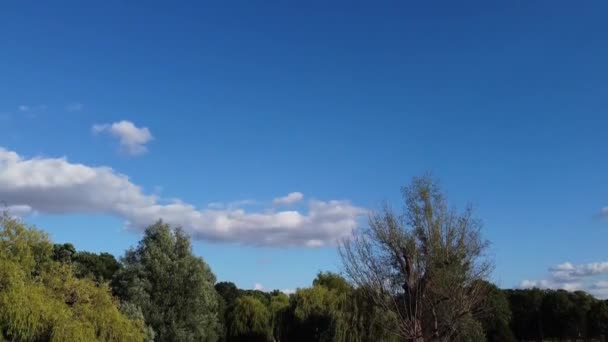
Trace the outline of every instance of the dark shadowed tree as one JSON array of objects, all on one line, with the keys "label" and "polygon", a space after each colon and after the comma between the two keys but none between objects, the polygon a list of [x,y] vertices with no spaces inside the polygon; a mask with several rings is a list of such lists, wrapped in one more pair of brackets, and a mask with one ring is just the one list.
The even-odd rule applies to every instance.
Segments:
[{"label": "dark shadowed tree", "polygon": [[542,317],[542,307],[544,291],[536,288],[528,290],[507,290],[506,292],[512,314],[511,324],[512,330],[518,340],[543,340],[545,336]]},{"label": "dark shadowed tree", "polygon": [[285,294],[279,291],[273,291],[271,294],[269,310],[270,310],[271,320],[271,329],[274,341],[279,342],[283,340],[282,338],[284,334],[283,330],[285,323],[285,319],[289,305],[289,297]]},{"label": "dark shadowed tree", "polygon": [[488,244],[480,235],[481,222],[474,218],[470,207],[461,213],[450,209],[437,181],[428,176],[413,179],[411,184],[403,189],[405,212],[400,216],[387,206],[380,213],[372,215],[368,227],[355,232],[354,237],[344,242],[340,249],[346,274],[358,287],[366,290],[369,298],[384,310],[393,313],[398,319],[397,334],[407,341],[439,341],[452,340],[481,312],[486,289],[479,281],[487,278],[492,266],[485,255]]},{"label": "dark shadowed tree", "polygon": [[123,259],[124,268],[118,273],[113,283],[116,293],[122,299],[140,307],[147,324],[154,330],[156,341],[216,341],[220,331],[218,315],[218,295],[214,288],[215,278],[208,265],[200,258],[193,255],[189,238],[181,229],[172,229],[166,224],[159,221],[146,229],[144,236],[137,247],[127,251]]},{"label": "dark shadowed tree", "polygon": [[70,263],[76,253],[75,247],[70,243],[66,243],[62,244],[53,244],[53,260],[64,263]]},{"label": "dark shadowed tree", "polygon": [[82,278],[87,277],[99,282],[110,282],[113,278],[122,267],[122,266],[115,258],[112,254],[103,252],[99,254],[89,252],[79,251],[73,257],[73,264],[76,276]]},{"label": "dark shadowed tree", "polygon": [[588,315],[588,328],[590,336],[597,338],[601,336],[608,336],[608,305],[605,301],[595,300],[591,305]]},{"label": "dark shadowed tree", "polygon": [[485,336],[485,340],[489,342],[514,342],[515,338],[510,328],[511,316],[511,311],[507,297],[504,291],[501,290],[493,284],[486,282],[484,283],[487,288],[487,294],[484,303],[484,312],[479,316],[479,320],[483,329]]}]

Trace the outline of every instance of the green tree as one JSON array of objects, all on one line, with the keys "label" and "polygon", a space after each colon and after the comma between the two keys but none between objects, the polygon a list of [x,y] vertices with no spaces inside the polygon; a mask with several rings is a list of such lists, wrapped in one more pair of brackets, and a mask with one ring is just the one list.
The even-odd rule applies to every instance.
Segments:
[{"label": "green tree", "polygon": [[271,317],[271,322],[270,326],[274,340],[274,341],[279,342],[282,340],[283,334],[283,330],[286,320],[285,320],[289,306],[289,297],[285,294],[279,291],[274,291],[271,295],[270,304],[269,308]]},{"label": "green tree", "polygon": [[53,260],[64,263],[72,262],[73,257],[76,253],[75,247],[70,243],[66,243],[62,244],[53,244]]},{"label": "green tree", "polygon": [[218,311],[218,296],[213,286],[215,278],[208,265],[200,258],[193,255],[189,237],[180,229],[172,229],[166,224],[160,221],[147,228],[137,248],[128,250],[123,259],[124,268],[117,274],[113,283],[114,289],[122,300],[135,304],[140,308],[146,321],[153,329],[156,341],[177,341],[181,342],[198,341],[217,341],[220,330]]},{"label": "green tree", "polygon": [[107,253],[103,253],[98,254],[94,253],[81,251],[76,253],[73,258],[74,268],[77,276],[82,278],[87,277],[97,281],[98,282],[110,282],[122,267],[122,266],[115,258],[112,254]]},{"label": "green tree", "polygon": [[517,340],[543,340],[545,337],[545,330],[543,326],[543,319],[542,305],[545,292],[537,288],[526,290],[507,290],[506,292],[511,310],[512,314],[511,326]]},{"label": "green tree", "polygon": [[484,312],[479,315],[479,319],[488,342],[511,342],[516,340],[510,328],[510,324],[512,315],[508,299],[505,292],[489,282],[485,282],[485,286],[487,287],[487,295],[483,306]]},{"label": "green tree", "polygon": [[106,285],[98,285],[89,280],[75,278],[70,263],[61,263],[54,260],[56,251],[46,235],[36,229],[28,227],[5,214],[0,217],[0,340],[17,341],[144,341],[144,322],[139,319],[130,319],[120,312]]},{"label": "green tree", "polygon": [[271,315],[267,307],[258,299],[252,296],[245,296],[237,298],[229,313],[228,326],[228,341],[235,341],[267,342],[272,340],[271,329],[270,325]]},{"label": "green tree", "polygon": [[291,304],[294,320],[294,324],[288,341],[331,341],[334,339],[336,326],[335,315],[338,309],[339,299],[334,292],[323,286],[314,286],[310,288],[298,289],[291,299]]},{"label": "green tree", "polygon": [[572,331],[572,327],[570,317],[574,305],[567,291],[561,290],[556,291],[546,291],[544,295],[541,308],[542,312],[542,316],[543,326],[545,330],[545,337],[550,338],[563,339],[568,338]]}]

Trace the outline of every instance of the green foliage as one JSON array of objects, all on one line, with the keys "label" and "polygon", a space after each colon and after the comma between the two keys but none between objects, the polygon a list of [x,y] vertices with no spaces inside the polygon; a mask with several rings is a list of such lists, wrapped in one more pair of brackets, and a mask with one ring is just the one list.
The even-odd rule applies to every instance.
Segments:
[{"label": "green foliage", "polygon": [[35,229],[26,227],[20,222],[5,215],[0,218],[0,336],[4,339],[14,341],[143,341],[144,321],[130,319],[120,312],[106,285],[99,286],[90,280],[80,280],[75,277],[69,264],[63,264],[53,260],[54,252],[53,246],[46,235]]},{"label": "green foliage", "polygon": [[53,260],[64,263],[72,262],[73,257],[76,253],[75,247],[70,243],[66,243],[62,244],[53,244]]},{"label": "green foliage", "polygon": [[[69,243],[53,245],[44,233],[5,215],[0,217],[0,341],[226,341],[230,342],[251,341],[271,342],[330,341],[342,342],[401,341],[397,313],[382,308],[369,297],[369,288],[353,286],[340,275],[329,272],[320,272],[309,288],[302,288],[289,296],[279,291],[239,290],[234,283],[222,282],[214,285],[215,277],[205,262],[192,254],[189,238],[180,229],[174,230],[160,222],[148,228],[139,246],[126,252],[122,265],[107,253],[96,254],[77,250]],[[475,309],[476,314],[467,314],[453,326],[449,340],[458,342],[536,340],[596,340],[608,334],[608,302],[597,299],[586,293],[535,289],[525,290],[502,290],[485,281],[476,281],[475,288],[483,291],[484,299]],[[111,296],[109,284],[123,302],[119,302]]]},{"label": "green foliage", "polygon": [[275,341],[279,341],[283,335],[283,330],[285,323],[285,319],[289,305],[289,297],[281,292],[277,291],[272,294],[270,301],[270,306],[269,308],[271,316],[271,325],[272,335]]},{"label": "green foliage", "polygon": [[373,305],[360,290],[354,290],[343,277],[333,273],[319,273],[311,288],[299,289],[290,299],[290,305],[283,319],[290,323],[281,331],[285,341],[397,341],[396,337],[388,330],[396,328],[395,317]]},{"label": "green foliage", "polygon": [[488,342],[508,342],[515,341],[515,337],[511,331],[509,325],[511,321],[511,311],[508,299],[504,291],[501,290],[493,284],[487,282],[483,285],[487,288],[486,298],[483,306],[484,310],[479,319]]},{"label": "green foliage", "polygon": [[316,277],[313,281],[313,286],[322,286],[330,290],[336,291],[337,293],[348,294],[352,289],[351,285],[341,276],[335,273],[329,272],[319,272]]},{"label": "green foliage", "polygon": [[252,296],[246,295],[236,299],[233,307],[230,311],[229,317],[228,334],[228,341],[257,341],[262,342],[271,341],[270,326],[271,314],[267,307],[258,299]]},{"label": "green foliage", "polygon": [[98,282],[107,282],[111,281],[115,274],[121,269],[122,265],[118,262],[114,256],[108,253],[103,253],[97,254],[89,252],[83,251],[78,252],[71,243],[65,243],[63,244],[54,244],[53,247],[52,259],[62,263],[69,263],[73,265],[75,275],[79,278],[90,278]]},{"label": "green foliage", "polygon": [[141,309],[146,322],[155,331],[155,340],[187,342],[192,341],[216,341],[220,332],[220,321],[218,316],[219,298],[213,286],[215,278],[208,265],[200,258],[192,254],[189,237],[179,229],[173,229],[160,221],[146,229],[144,236],[137,248],[127,251],[123,259],[124,268],[117,274],[113,282],[114,290],[121,299],[137,305]]},{"label": "green foliage", "polygon": [[227,306],[232,306],[235,302],[239,295],[239,290],[234,283],[230,282],[220,282],[215,285],[215,289],[222,298]]},{"label": "green foliage", "polygon": [[461,320],[456,328],[455,335],[452,340],[455,342],[486,342],[486,337],[482,325],[479,321],[475,319],[470,316],[466,316],[463,320]]},{"label": "green foliage", "polygon": [[112,280],[114,276],[122,267],[122,266],[115,258],[112,254],[104,253],[97,254],[88,252],[77,252],[73,258],[73,262],[76,275],[81,278],[87,277],[99,282],[108,282]]},{"label": "green foliage", "polygon": [[507,295],[512,313],[511,328],[517,340],[545,340],[550,339],[555,340],[578,339],[597,339],[608,333],[608,309],[606,302],[597,299],[581,291],[569,292],[562,290],[552,290],[531,289],[527,290],[508,290],[504,291]]}]

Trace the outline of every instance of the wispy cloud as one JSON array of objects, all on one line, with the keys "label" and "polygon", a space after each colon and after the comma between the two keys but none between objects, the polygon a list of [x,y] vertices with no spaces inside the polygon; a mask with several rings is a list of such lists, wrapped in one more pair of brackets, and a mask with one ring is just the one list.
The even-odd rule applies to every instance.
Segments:
[{"label": "wispy cloud", "polygon": [[248,211],[242,208],[197,208],[190,204],[179,201],[169,201],[152,194],[146,194],[141,187],[135,184],[125,175],[119,173],[108,167],[95,167],[71,162],[65,158],[23,158],[15,152],[0,148],[0,198],[10,206],[27,206],[29,211],[50,214],[105,214],[124,218],[129,229],[140,230],[159,219],[182,227],[196,239],[209,241],[271,246],[304,246],[313,247],[330,245],[350,235],[367,211],[345,200],[309,201],[306,210],[276,210],[272,208],[259,208],[253,211]]},{"label": "wispy cloud", "polygon": [[138,127],[129,121],[124,120],[110,124],[97,124],[93,125],[92,130],[94,134],[107,133],[116,138],[118,138],[122,150],[129,155],[139,155],[147,152],[147,148],[145,145],[153,139],[153,137],[150,131],[147,127]]},{"label": "wispy cloud", "polygon": [[66,110],[70,112],[78,112],[84,109],[84,105],[82,103],[76,102],[72,102],[74,103],[70,103],[66,106]]},{"label": "wispy cloud", "polygon": [[40,114],[45,111],[46,111],[47,107],[47,106],[43,104],[41,105],[30,105],[22,104],[17,107],[17,111],[22,113],[27,117],[31,119],[36,118],[38,114]]},{"label": "wispy cloud", "polygon": [[302,200],[304,196],[301,192],[291,192],[285,196],[276,198],[273,200],[273,204],[276,206],[291,205],[296,203]]},{"label": "wispy cloud", "polygon": [[601,261],[584,264],[574,264],[570,262],[566,262],[553,266],[549,268],[549,276],[547,279],[535,280],[523,280],[520,284],[520,288],[530,288],[535,287],[553,289],[562,289],[570,291],[584,290],[593,294],[601,298],[608,298],[608,281],[596,278],[608,275],[608,261]]}]

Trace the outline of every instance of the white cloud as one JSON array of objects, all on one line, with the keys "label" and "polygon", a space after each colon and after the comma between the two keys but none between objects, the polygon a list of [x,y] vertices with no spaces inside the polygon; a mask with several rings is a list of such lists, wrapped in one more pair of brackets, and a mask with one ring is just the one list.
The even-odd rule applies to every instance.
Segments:
[{"label": "white cloud", "polygon": [[601,274],[608,273],[608,260],[603,262],[595,262],[586,264],[576,265],[571,264],[573,263],[567,262],[563,263],[550,268],[553,277],[560,279],[571,279],[587,277]]},{"label": "white cloud", "polygon": [[548,279],[534,280],[525,280],[520,283],[520,288],[531,288],[535,287],[545,289],[563,289],[569,291],[573,291],[582,290],[590,293],[600,298],[608,298],[608,280],[598,279],[598,277],[605,277],[608,272],[608,261],[603,261],[577,265],[570,262],[565,262],[549,268],[550,273]]},{"label": "white cloud", "polygon": [[264,290],[264,286],[263,285],[259,283],[255,283],[253,289],[254,287],[254,291],[255,290],[263,291]]},{"label": "white cloud", "polygon": [[551,280],[541,279],[543,280],[523,280],[520,284],[519,288],[530,288],[553,289],[562,289],[568,291],[575,291],[579,290],[583,288],[583,284],[579,282],[558,282]]},{"label": "white cloud", "polygon": [[28,206],[31,211],[50,214],[105,214],[125,218],[128,228],[140,230],[159,219],[182,227],[196,239],[219,242],[227,242],[251,245],[282,246],[307,246],[314,247],[334,244],[339,239],[348,237],[366,211],[344,200],[309,201],[306,211],[287,210],[279,211],[267,207],[251,212],[241,208],[197,208],[189,204],[178,201],[171,202],[154,195],[147,194],[127,177],[108,167],[94,167],[70,162],[65,158],[23,158],[15,152],[0,148],[0,200],[11,206]]},{"label": "white cloud", "polygon": [[66,110],[70,112],[76,112],[81,111],[84,107],[83,103],[75,102],[73,103],[71,103],[66,106]]},{"label": "white cloud", "polygon": [[280,291],[287,295],[290,295],[295,293],[295,290],[291,289],[284,289]]},{"label": "white cloud", "polygon": [[145,153],[147,149],[145,145],[153,139],[153,137],[150,131],[147,127],[136,127],[132,122],[124,120],[110,124],[97,124],[93,125],[92,129],[95,134],[106,132],[119,139],[120,144],[123,151],[131,155],[137,155]]},{"label": "white cloud", "polygon": [[304,196],[301,192],[291,192],[285,196],[276,198],[273,200],[273,204],[276,206],[289,205],[294,204],[302,200]]},{"label": "white cloud", "polygon": [[18,110],[24,112],[29,111],[30,109],[30,107],[26,105],[20,105],[19,107],[18,105]]},{"label": "white cloud", "polygon": [[599,298],[608,298],[608,281],[604,280],[602,281],[598,281],[592,284],[589,289],[589,292]]}]

